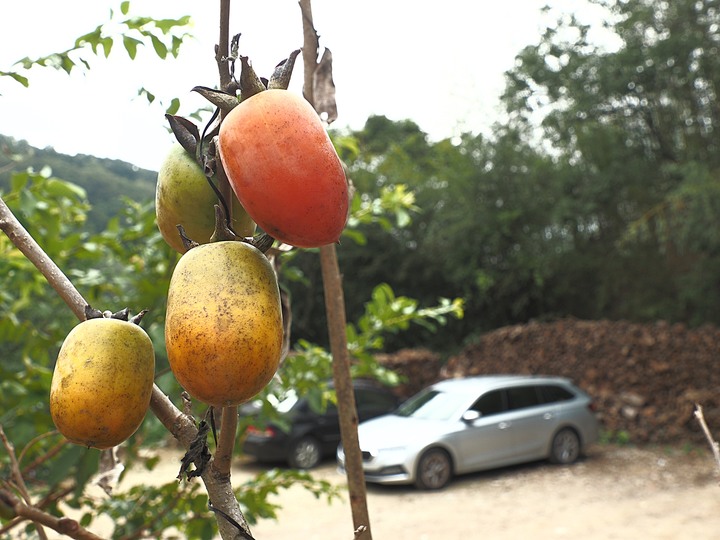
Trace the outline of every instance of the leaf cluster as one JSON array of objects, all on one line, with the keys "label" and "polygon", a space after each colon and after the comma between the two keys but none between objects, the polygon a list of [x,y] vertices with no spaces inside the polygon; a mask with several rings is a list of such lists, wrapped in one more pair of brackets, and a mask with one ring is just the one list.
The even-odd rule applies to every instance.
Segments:
[{"label": "leaf cluster", "polygon": [[19,69],[15,71],[0,71],[0,76],[10,77],[27,88],[31,84],[27,72],[34,68],[51,68],[64,71],[68,74],[79,68],[90,69],[92,57],[109,57],[116,43],[121,43],[130,60],[136,59],[138,47],[144,47],[149,43],[155,53],[161,60],[169,56],[177,57],[183,42],[190,34],[182,31],[190,24],[190,17],[186,16],[176,19],[156,19],[140,16],[129,16],[130,1],[122,1],[118,13],[111,9],[109,20],[75,39],[72,46],[64,50],[36,58],[25,57],[19,60],[15,64]]}]

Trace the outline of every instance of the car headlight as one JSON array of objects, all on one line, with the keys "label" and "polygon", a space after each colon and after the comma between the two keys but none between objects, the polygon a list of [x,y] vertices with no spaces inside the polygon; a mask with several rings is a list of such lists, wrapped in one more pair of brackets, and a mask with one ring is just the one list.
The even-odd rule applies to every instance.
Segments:
[{"label": "car headlight", "polygon": [[368,451],[370,455],[373,459],[382,456],[384,460],[396,456],[403,456],[406,452],[406,446],[392,446],[394,447],[389,447],[373,448]]}]

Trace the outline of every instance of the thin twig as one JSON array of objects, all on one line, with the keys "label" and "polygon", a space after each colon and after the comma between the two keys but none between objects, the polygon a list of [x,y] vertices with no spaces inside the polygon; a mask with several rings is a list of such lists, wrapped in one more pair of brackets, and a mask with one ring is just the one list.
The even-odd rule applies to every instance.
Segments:
[{"label": "thin twig", "polygon": [[[28,506],[32,504],[31,498],[28,491],[17,460],[13,444],[9,441],[1,424],[0,427],[0,438],[9,456],[11,469],[11,473],[13,477],[18,490],[24,500]],[[38,535],[43,540],[47,540],[48,537],[40,523],[34,522]]]},{"label": "thin twig", "polygon": [[713,437],[704,417],[703,410],[699,404],[696,404],[696,409],[694,414],[700,425],[712,450],[717,468],[716,474],[720,474],[720,445]]},{"label": "thin twig", "polygon": [[[22,471],[24,476],[28,472],[54,455],[67,444],[67,440],[63,439],[49,450],[37,458],[30,464],[24,467]],[[18,457],[18,463],[22,463],[27,452],[37,443],[42,440],[50,437],[59,435],[57,429],[49,432],[38,435],[26,444]]]},{"label": "thin twig", "polygon": [[103,540],[103,539],[79,525],[77,521],[66,517],[58,518],[47,513],[39,509],[17,500],[14,505],[14,511],[19,516],[30,520],[36,524],[41,524],[50,528],[61,534],[65,535],[78,540]]}]

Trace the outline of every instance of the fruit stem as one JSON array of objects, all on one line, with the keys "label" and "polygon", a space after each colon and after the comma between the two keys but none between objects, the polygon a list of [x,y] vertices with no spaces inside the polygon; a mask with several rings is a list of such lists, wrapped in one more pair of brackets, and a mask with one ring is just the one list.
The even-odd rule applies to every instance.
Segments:
[{"label": "fruit stem", "polygon": [[225,210],[222,205],[215,205],[215,230],[209,241],[211,242],[239,240],[241,238],[233,232],[227,225],[227,220]]},{"label": "fruit stem", "polygon": [[187,236],[184,229],[182,225],[179,224],[176,226],[179,232],[183,245],[187,251],[201,244],[194,241]]},{"label": "fruit stem", "polygon": [[273,237],[266,233],[262,233],[262,234],[255,236],[250,243],[257,249],[264,254],[271,248],[275,240]]}]

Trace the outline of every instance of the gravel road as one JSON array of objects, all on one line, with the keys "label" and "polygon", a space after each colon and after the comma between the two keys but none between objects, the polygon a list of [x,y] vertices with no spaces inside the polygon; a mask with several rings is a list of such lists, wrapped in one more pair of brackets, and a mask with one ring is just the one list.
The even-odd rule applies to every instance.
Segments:
[{"label": "gravel road", "polygon": [[[539,463],[460,477],[441,492],[420,492],[408,487],[368,486],[368,504],[374,540],[470,539],[483,538],[497,540],[538,539],[581,539],[707,540],[720,538],[720,488],[710,453],[700,450],[638,449],[629,447],[600,446],[590,449],[586,459],[568,468]],[[329,505],[294,487],[276,498],[282,506],[277,521],[263,521],[252,527],[256,540],[285,540],[289,538],[308,540],[348,540],[352,538],[351,515],[347,500]],[[344,480],[330,463],[315,471],[319,477],[340,483]]]},{"label": "gravel road", "polygon": [[[528,539],[539,540],[572,539],[595,540],[715,540],[720,538],[720,486],[710,451],[703,448],[688,450],[664,448],[643,449],[605,445],[591,447],[586,458],[567,468],[543,462],[457,477],[444,491],[422,492],[410,487],[368,485],[368,504],[374,540],[472,540],[477,539],[508,540]],[[300,487],[294,487],[274,497],[272,501],[281,505],[277,520],[263,520],[251,527],[255,540],[353,540],[353,531],[348,496],[329,505]],[[129,470],[120,485],[121,490],[139,482],[169,482],[177,475],[181,452],[163,450],[160,463],[149,476],[144,470]],[[312,471],[315,476],[341,486],[346,482],[331,461]],[[232,473],[237,485],[264,469],[259,465],[252,462],[239,464]],[[93,527],[93,532],[108,537],[112,527],[102,516]]]}]

